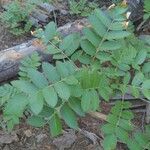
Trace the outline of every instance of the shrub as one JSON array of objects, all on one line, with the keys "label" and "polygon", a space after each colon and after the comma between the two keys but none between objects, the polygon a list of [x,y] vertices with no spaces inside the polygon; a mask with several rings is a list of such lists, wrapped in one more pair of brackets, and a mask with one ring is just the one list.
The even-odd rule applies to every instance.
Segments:
[{"label": "shrub", "polygon": [[94,9],[98,7],[98,5],[97,4],[93,2],[89,2],[86,0],[79,0],[81,1],[73,0],[68,0],[69,4],[69,6],[71,14],[76,14],[76,15],[80,14],[82,16],[88,16]]},{"label": "shrub", "polygon": [[2,21],[3,21],[10,30],[11,33],[15,35],[20,35],[25,33],[29,31],[32,26],[32,24],[29,19],[29,16],[33,8],[33,6],[28,3],[26,3],[22,4],[22,3],[18,1],[14,1],[12,2],[6,6],[6,11],[3,12],[1,16]]},{"label": "shrub", "polygon": [[[20,68],[19,79],[10,83],[0,87],[0,98],[1,106],[3,106],[3,120],[7,123],[7,127],[10,131],[15,124],[19,124],[19,120],[23,115],[23,111],[30,111],[31,115],[27,120],[28,124],[38,127],[42,127],[47,124],[49,125],[52,136],[56,136],[62,133],[62,119],[71,128],[78,130],[77,116],[83,116],[87,113],[98,110],[100,106],[100,101],[104,100],[108,103],[112,96],[119,93],[123,98],[114,105],[106,119],[107,123],[102,128],[104,136],[103,146],[105,150],[115,149],[117,142],[120,141],[127,144],[130,149],[133,150],[133,144],[129,142],[130,134],[135,127],[132,123],[133,115],[129,109],[131,105],[130,103],[124,101],[124,95],[129,92],[134,97],[138,98],[142,95],[148,100],[150,100],[150,83],[149,76],[150,70],[148,66],[150,47],[141,40],[136,37],[128,28],[128,23],[125,17],[126,8],[116,7],[110,10],[104,11],[97,8],[89,18],[90,26],[83,28],[83,37],[76,33],[71,34],[64,38],[61,38],[60,34],[57,32],[56,25],[52,22],[47,25],[44,30],[41,29],[36,32],[36,36],[41,40],[46,48],[46,53],[52,54],[55,61],[53,65],[46,62],[40,63],[40,59],[36,53],[34,55],[23,60]],[[139,138],[132,142],[139,143],[143,149],[143,143],[140,142],[143,138],[143,134],[139,133]],[[38,69],[39,65],[41,67],[40,72]],[[79,65],[75,65],[77,61]],[[146,143],[150,140],[148,139],[145,143]]]},{"label": "shrub", "polygon": [[12,34],[17,35],[21,35],[29,32],[32,26],[32,22],[30,21],[29,17],[31,13],[36,6],[38,4],[42,2],[47,2],[47,0],[32,0],[22,1],[17,0],[13,1],[6,6],[6,11],[3,12],[0,17],[2,21],[3,22],[4,22],[9,29]]}]

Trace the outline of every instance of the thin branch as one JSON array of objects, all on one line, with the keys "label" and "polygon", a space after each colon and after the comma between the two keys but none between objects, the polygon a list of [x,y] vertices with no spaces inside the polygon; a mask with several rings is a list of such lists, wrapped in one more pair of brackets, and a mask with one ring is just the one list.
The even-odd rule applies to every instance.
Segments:
[{"label": "thin branch", "polygon": [[106,121],[107,119],[107,115],[104,114],[99,112],[90,112],[89,114],[93,117],[98,119]]},{"label": "thin branch", "polygon": [[150,101],[143,98],[138,98],[141,100],[149,104],[150,104]]}]

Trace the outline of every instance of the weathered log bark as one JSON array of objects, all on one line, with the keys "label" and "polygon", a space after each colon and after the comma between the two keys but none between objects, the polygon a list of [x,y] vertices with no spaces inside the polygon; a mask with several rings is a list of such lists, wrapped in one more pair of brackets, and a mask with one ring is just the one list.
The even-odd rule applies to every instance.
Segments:
[{"label": "weathered log bark", "polygon": [[[35,39],[31,40],[26,43],[21,44],[11,48],[5,50],[1,50],[0,53],[0,82],[5,81],[17,75],[18,71],[18,67],[20,62],[22,58],[31,54],[35,51],[36,51],[39,53],[40,53],[42,60],[47,60],[51,61],[52,60],[52,56],[51,56],[44,54],[44,48],[37,44],[38,39]],[[58,29],[62,36],[66,36],[71,33],[76,32],[81,32],[82,28],[84,27],[87,22],[86,19],[82,19],[84,20],[78,20],[72,23],[69,23],[59,28]]]},{"label": "weathered log bark", "polygon": [[129,9],[127,9],[131,12],[130,19],[131,20],[134,22],[140,20],[143,16],[143,4],[144,0],[123,0],[127,2],[128,6]]}]

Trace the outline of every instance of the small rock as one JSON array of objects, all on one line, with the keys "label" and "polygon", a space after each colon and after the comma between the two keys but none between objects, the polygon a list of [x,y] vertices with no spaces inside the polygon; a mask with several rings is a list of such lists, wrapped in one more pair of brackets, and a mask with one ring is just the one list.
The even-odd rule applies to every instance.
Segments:
[{"label": "small rock", "polygon": [[2,149],[5,150],[10,150],[9,146],[7,145]]},{"label": "small rock", "polygon": [[61,14],[66,15],[68,14],[68,11],[61,9],[60,12]]},{"label": "small rock", "polygon": [[27,129],[29,130],[25,130],[24,133],[26,136],[27,137],[31,137],[32,135],[32,134],[31,130]]},{"label": "small rock", "polygon": [[71,130],[68,130],[68,132],[63,132],[65,133],[61,136],[53,140],[54,145],[60,150],[64,150],[66,148],[70,148],[73,143],[74,143],[77,138],[76,134],[75,136],[75,131],[73,129],[69,129]]},{"label": "small rock", "polygon": [[36,136],[37,141],[38,143],[41,142],[46,138],[47,138],[47,135],[45,134],[40,134]]}]

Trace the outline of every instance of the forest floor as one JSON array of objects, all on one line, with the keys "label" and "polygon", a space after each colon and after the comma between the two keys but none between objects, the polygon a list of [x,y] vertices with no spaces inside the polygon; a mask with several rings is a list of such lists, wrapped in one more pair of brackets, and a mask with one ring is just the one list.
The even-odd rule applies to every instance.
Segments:
[{"label": "forest floor", "polygon": [[[88,115],[78,120],[79,124],[79,126],[82,131],[78,132],[68,128],[64,125],[64,129],[63,134],[55,138],[51,138],[49,131],[49,127],[47,126],[43,128],[32,128],[32,127],[25,124],[25,120],[22,120],[20,125],[16,126],[12,133],[10,134],[7,133],[3,131],[0,131],[0,150],[102,150],[101,146],[103,137],[102,133],[100,131],[100,127],[105,122],[101,120]],[[138,126],[138,129],[143,130],[145,123],[144,121],[145,117],[145,112],[141,112],[139,113],[135,113],[135,117],[133,121],[134,125]],[[102,112],[106,114],[108,113],[110,109],[110,105],[105,103],[102,103]],[[120,143],[119,143],[116,150],[127,150],[127,148],[124,144]]]},{"label": "forest floor", "polygon": [[[31,40],[29,39],[33,38],[30,33],[29,33],[25,35],[19,36],[20,37],[12,35],[9,31],[10,30],[6,28],[5,24],[1,22],[1,19],[0,21],[0,50],[3,50],[8,48],[22,43],[28,41],[26,40]],[[83,18],[84,17],[82,17],[78,15],[74,15],[69,14],[62,16],[58,15],[56,19],[58,27],[61,26],[65,25],[67,23],[75,21],[75,20]],[[67,0],[58,0],[58,1],[55,5],[56,9],[57,7],[65,10],[69,10]],[[105,7],[110,5],[111,4],[111,0],[101,0],[97,2],[100,7]],[[8,0],[4,1],[2,0],[2,2],[1,1],[1,0],[0,1],[2,3],[8,3],[7,2]],[[0,6],[0,12],[1,14],[3,10]],[[13,0],[9,0],[9,3],[11,1]],[[49,21],[53,21],[55,20],[51,20]],[[88,0],[90,1],[92,0]]]},{"label": "forest floor", "polygon": [[[7,133],[1,130],[0,131],[0,150],[101,150],[101,144],[103,136],[99,129],[102,124],[104,123],[103,121],[96,118],[92,118],[91,116],[87,115],[87,116],[81,119],[79,119],[79,126],[83,132],[78,132],[71,129],[68,129],[64,124],[64,131],[62,135],[56,138],[51,138],[48,127],[40,128],[32,128],[32,127],[25,124],[25,119],[22,119],[21,124],[15,127],[14,131],[10,134]],[[5,26],[4,24],[0,22],[0,50],[3,50],[8,48],[22,43],[27,41],[31,39],[33,37],[29,34],[19,37],[17,37],[9,33],[9,31]],[[137,112],[139,113],[135,113],[135,119],[133,120],[134,124],[139,127],[139,129],[143,130],[145,116],[145,112]],[[68,22],[72,22],[73,21],[80,18],[81,17],[69,15],[62,18],[59,15],[58,21],[58,25],[61,26]],[[102,105],[102,111],[105,115],[106,114],[108,113],[110,109],[110,105],[103,102]],[[100,2],[99,0],[100,6],[108,6],[109,3],[110,5],[110,0],[101,0]],[[118,146],[117,150],[127,150],[127,148],[122,144],[118,144]],[[59,4],[64,6],[64,2],[59,2],[61,3]]]}]

